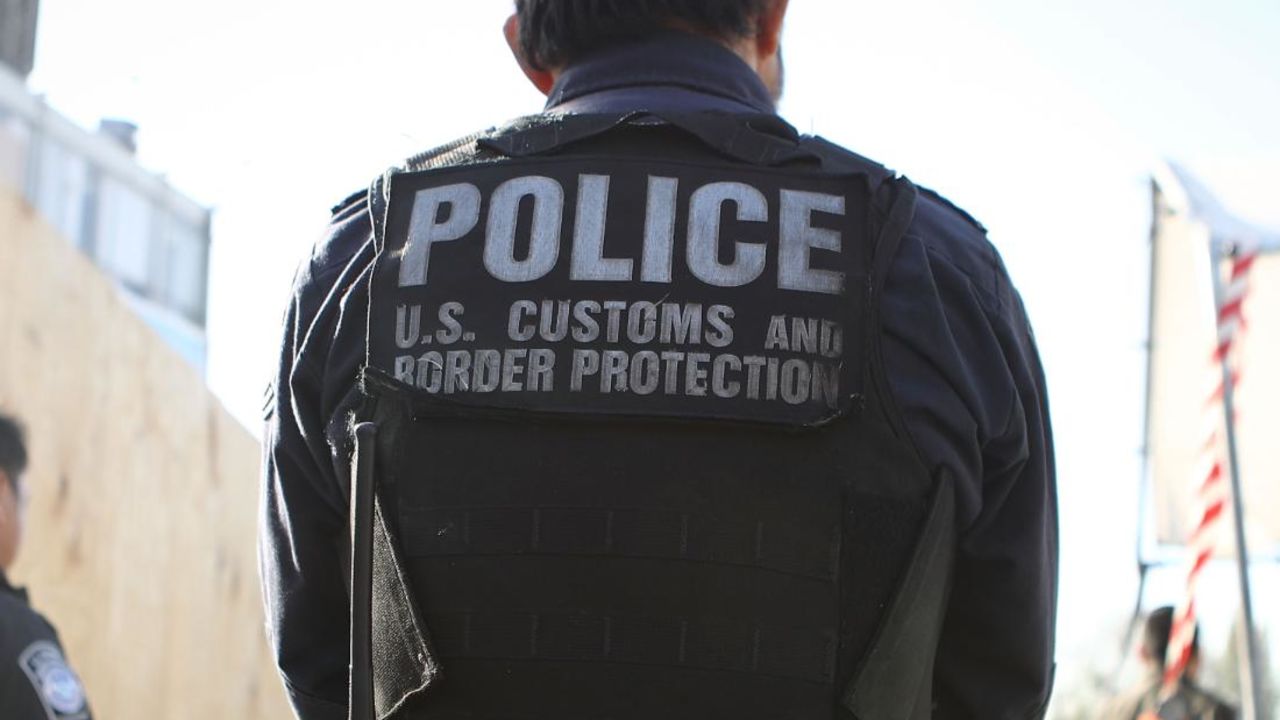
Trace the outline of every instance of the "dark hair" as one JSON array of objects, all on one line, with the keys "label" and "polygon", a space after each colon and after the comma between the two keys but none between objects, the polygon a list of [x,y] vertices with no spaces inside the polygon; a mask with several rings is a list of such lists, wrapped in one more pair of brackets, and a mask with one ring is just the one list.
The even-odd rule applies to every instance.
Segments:
[{"label": "dark hair", "polygon": [[16,491],[19,476],[27,469],[28,457],[24,439],[24,430],[17,420],[6,415],[0,413],[0,469],[7,475],[12,486]]},{"label": "dark hair", "polygon": [[[1146,621],[1144,631],[1144,650],[1155,661],[1163,667],[1167,655],[1173,619],[1174,607],[1164,606],[1151,612]],[[1198,626],[1193,635],[1191,646],[1192,656],[1198,652],[1198,639],[1199,631]]]},{"label": "dark hair", "polygon": [[595,49],[614,43],[642,38],[674,25],[681,25],[721,40],[732,40],[752,36],[757,21],[769,0],[515,0],[521,49],[528,62],[539,70],[560,67]]}]

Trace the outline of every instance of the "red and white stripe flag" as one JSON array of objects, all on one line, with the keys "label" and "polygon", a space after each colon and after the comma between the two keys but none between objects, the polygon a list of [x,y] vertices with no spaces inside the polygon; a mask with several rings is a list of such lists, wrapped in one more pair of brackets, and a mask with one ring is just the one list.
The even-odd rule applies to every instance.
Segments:
[{"label": "red and white stripe flag", "polygon": [[1189,662],[1196,628],[1196,590],[1201,573],[1215,553],[1224,527],[1227,504],[1230,497],[1223,406],[1225,390],[1223,364],[1228,367],[1233,387],[1237,386],[1241,376],[1234,351],[1245,324],[1243,310],[1248,291],[1249,272],[1257,258],[1257,250],[1238,250],[1232,262],[1230,279],[1223,289],[1217,313],[1217,345],[1212,355],[1213,382],[1204,407],[1205,419],[1204,442],[1201,449],[1201,461],[1192,480],[1197,484],[1193,528],[1188,545],[1191,556],[1184,597],[1174,614],[1165,663],[1164,687],[1167,694],[1174,691]]}]

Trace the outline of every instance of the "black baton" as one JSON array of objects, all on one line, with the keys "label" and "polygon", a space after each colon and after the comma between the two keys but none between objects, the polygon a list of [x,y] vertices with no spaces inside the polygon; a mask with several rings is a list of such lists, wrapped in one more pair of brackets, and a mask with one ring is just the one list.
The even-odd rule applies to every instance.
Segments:
[{"label": "black baton", "polygon": [[349,693],[349,720],[377,720],[374,698],[372,644],[372,587],[374,508],[374,449],[377,425],[367,422],[356,425],[353,432],[355,445],[352,461],[351,524],[351,603]]}]

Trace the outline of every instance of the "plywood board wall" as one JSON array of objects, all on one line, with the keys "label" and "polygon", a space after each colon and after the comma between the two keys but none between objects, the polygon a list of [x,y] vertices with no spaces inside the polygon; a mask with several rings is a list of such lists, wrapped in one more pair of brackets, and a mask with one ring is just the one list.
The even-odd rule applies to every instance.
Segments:
[{"label": "plywood board wall", "polygon": [[111,282],[13,195],[0,189],[0,408],[21,416],[28,429],[32,459],[27,481],[30,494],[25,541],[12,580],[29,587],[34,603],[57,625],[71,661],[82,677],[99,720],[142,718],[270,719],[291,717],[265,643],[254,547],[259,447],[211,395],[200,376],[135,316]]}]

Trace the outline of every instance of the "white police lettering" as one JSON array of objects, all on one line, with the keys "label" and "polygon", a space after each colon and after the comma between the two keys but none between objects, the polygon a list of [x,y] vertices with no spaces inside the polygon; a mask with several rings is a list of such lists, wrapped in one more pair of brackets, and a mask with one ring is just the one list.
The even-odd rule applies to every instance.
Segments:
[{"label": "white police lettering", "polygon": [[379,257],[372,286],[370,364],[420,392],[483,406],[655,416],[731,418],[799,423],[821,422],[848,407],[860,369],[843,355],[845,329],[859,337],[863,298],[845,284],[862,272],[860,205],[843,192],[844,181],[787,174],[675,163],[620,160],[602,172],[604,164],[569,157],[410,175],[404,183],[441,183],[437,188],[393,190],[387,221],[386,252]]},{"label": "white police lettering", "polygon": [[831,294],[840,294],[844,288],[844,274],[838,271],[815,269],[811,267],[811,250],[815,248],[836,252],[841,250],[841,234],[835,230],[812,227],[812,212],[816,210],[835,215],[845,215],[845,199],[841,196],[789,190],[782,190],[780,220],[781,226],[778,271],[778,286],[782,289]]},{"label": "white police lettering", "polygon": [[[430,261],[431,247],[434,243],[458,240],[472,230],[478,222],[481,195],[476,186],[468,183],[462,183],[422,190],[416,194],[411,217],[409,233],[400,267],[400,287],[425,285]],[[447,209],[444,219],[440,219],[443,209]]]},{"label": "white police lettering", "polygon": [[656,304],[641,301],[632,305],[628,312],[628,336],[635,339],[635,343],[642,344],[651,342],[656,334],[658,312]]},{"label": "white police lettering", "polygon": [[671,396],[781,401],[791,406],[813,402],[830,408],[838,407],[840,399],[840,362],[795,358],[783,361],[775,357],[749,355],[645,351],[630,353],[620,350],[602,350],[578,348],[573,350],[569,375],[569,389],[571,393],[630,394],[645,396],[658,393]]},{"label": "white police lettering", "polygon": [[790,317],[783,315],[773,315],[770,319],[764,345],[765,349],[798,352],[830,358],[841,357],[843,350],[843,332],[841,327],[832,321],[816,318]]},{"label": "white police lettering", "polygon": [[[575,217],[568,257],[571,281],[673,283],[679,179],[649,175],[637,276],[635,257],[604,257],[608,239],[611,175],[581,174],[578,178],[573,209],[566,207],[566,192],[558,180],[543,176],[522,176],[502,182],[491,192],[483,233],[483,266],[495,280],[514,283],[530,282],[547,276],[560,263],[563,221],[568,211]],[[778,236],[776,242],[742,240],[744,224],[767,224],[772,216],[770,202],[760,190],[745,182],[710,182],[694,190],[689,199],[684,261],[693,277],[712,287],[738,287],[753,283],[763,276],[769,252],[777,252],[777,288],[835,296],[843,292],[844,275],[841,271],[813,267],[812,250],[843,253],[843,238],[840,230],[814,226],[813,212],[843,217],[847,209],[844,196],[787,189],[780,190],[777,200]],[[406,242],[400,258],[399,285],[405,288],[429,284],[432,248],[437,242],[476,242],[483,196],[474,184],[460,183],[421,190],[415,194]],[[529,238],[517,238],[521,206],[531,202]],[[631,223],[619,223],[618,232],[630,232]],[[525,257],[517,257],[517,247],[529,246]]]},{"label": "white police lettering", "polygon": [[[402,350],[415,343],[459,346],[394,357],[394,375],[399,381],[432,394],[550,393],[563,381],[569,393],[660,395],[699,398],[778,401],[791,405],[814,403],[830,408],[839,407],[843,345],[841,324],[824,318],[780,315],[771,316],[760,342],[763,354],[743,353],[734,324],[737,314],[733,306],[698,302],[546,299],[519,299],[508,305],[505,338],[494,338],[498,346],[474,347],[478,337],[464,326],[465,308],[458,302],[443,302],[435,313],[440,329],[420,328],[420,319],[430,312],[419,306],[397,307],[396,343]],[[566,366],[556,362],[562,355],[570,359]]]},{"label": "white police lettering", "polygon": [[593,281],[629,281],[632,276],[633,260],[627,259],[607,258],[603,256],[609,184],[610,177],[599,175],[580,175],[571,264],[571,279]]},{"label": "white police lettering", "polygon": [[524,321],[527,316],[536,316],[538,309],[538,304],[528,300],[523,300],[513,304],[509,313],[508,334],[510,339],[522,342],[532,339],[536,333],[536,324]]},{"label": "white police lettering", "polygon": [[645,232],[643,249],[642,278],[643,282],[671,283],[672,277],[673,253],[678,182],[675,178],[649,176],[648,181],[648,201],[646,207]]},{"label": "white police lettering", "polygon": [[397,318],[396,345],[401,349],[411,348],[418,344],[421,332],[421,306],[417,305],[409,307],[402,305],[397,307]]},{"label": "white police lettering", "polygon": [[[529,176],[512,179],[501,184],[494,190],[490,203],[484,251],[484,266],[494,278],[507,282],[526,282],[536,280],[550,272],[558,260],[561,228],[564,209],[564,192],[559,182],[549,177]],[[522,260],[515,258],[517,224],[521,202],[527,197],[533,198],[532,225],[528,257]]]},{"label": "white police lettering", "polygon": [[744,183],[732,182],[720,182],[707,185],[694,192],[691,198],[687,250],[689,268],[694,275],[707,284],[719,287],[735,287],[748,284],[758,278],[763,272],[766,260],[766,250],[763,244],[736,242],[733,262],[727,265],[721,264],[718,259],[721,228],[721,206],[731,200],[736,206],[736,219],[740,222],[764,222],[768,220],[768,203],[760,191]]}]

